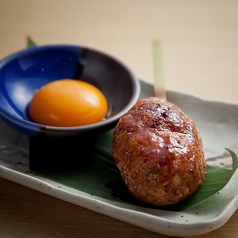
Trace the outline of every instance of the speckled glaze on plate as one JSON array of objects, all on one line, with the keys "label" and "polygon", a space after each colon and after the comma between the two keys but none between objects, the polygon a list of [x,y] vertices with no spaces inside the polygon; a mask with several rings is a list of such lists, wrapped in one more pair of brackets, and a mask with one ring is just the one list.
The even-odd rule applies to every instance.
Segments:
[{"label": "speckled glaze on plate", "polygon": [[[4,178],[26,186],[39,191],[63,200],[112,217],[164,235],[173,236],[189,236],[207,233],[220,227],[229,219],[236,210],[238,206],[238,189],[237,191],[238,170],[234,175],[229,183],[218,193],[193,208],[181,212],[177,212],[154,209],[141,207],[137,205],[124,203],[89,194],[69,187],[33,173],[29,168],[29,162],[28,139],[26,135],[20,133],[0,122],[0,176]],[[234,105],[216,102],[205,101],[186,94],[169,91],[167,93],[169,101],[176,104],[192,118],[195,122],[203,140],[205,152],[205,156],[209,164],[216,166],[231,167],[231,158],[224,148],[229,148],[238,154],[238,126],[237,122],[238,114],[238,105]],[[141,99],[153,95],[153,87],[145,83],[141,82],[142,90]]]}]

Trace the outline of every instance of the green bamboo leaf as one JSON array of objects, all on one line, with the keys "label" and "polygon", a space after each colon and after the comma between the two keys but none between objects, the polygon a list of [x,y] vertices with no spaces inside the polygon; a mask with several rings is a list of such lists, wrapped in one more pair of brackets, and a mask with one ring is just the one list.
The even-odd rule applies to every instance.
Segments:
[{"label": "green bamboo leaf", "polygon": [[[81,153],[79,150],[78,159],[82,162],[75,166],[73,165],[69,167],[65,166],[53,169],[42,169],[35,171],[42,176],[50,179],[59,183],[76,189],[85,192],[94,196],[98,196],[113,201],[135,204],[140,206],[144,206],[133,199],[129,194],[122,180],[111,153],[111,143],[113,130],[98,136],[87,149],[86,153]],[[206,171],[208,172],[204,183],[198,191],[193,194],[190,198],[179,204],[173,206],[163,207],[157,207],[157,209],[181,211],[196,206],[221,190],[230,180],[237,168],[237,156],[232,150],[227,149],[231,155],[233,162],[233,169],[229,170],[224,168],[215,168],[207,165]],[[56,158],[61,155],[55,154]]]},{"label": "green bamboo leaf", "polygon": [[230,154],[232,158],[233,164],[233,170],[232,168],[233,174],[235,172],[238,167],[238,162],[237,155],[231,150],[227,148],[226,149]]},{"label": "green bamboo leaf", "polygon": [[30,48],[28,47],[32,47],[36,46],[36,43],[29,37],[27,37],[27,47]]}]

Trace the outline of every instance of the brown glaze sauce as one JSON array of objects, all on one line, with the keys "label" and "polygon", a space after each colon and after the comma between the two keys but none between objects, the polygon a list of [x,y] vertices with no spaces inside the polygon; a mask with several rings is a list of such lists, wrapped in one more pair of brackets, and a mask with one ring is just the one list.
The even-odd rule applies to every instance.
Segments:
[{"label": "brown glaze sauce", "polygon": [[162,102],[157,98],[147,98],[149,99],[139,101],[126,115],[121,118],[114,132],[113,141],[113,154],[116,163],[127,186],[131,192],[142,201],[157,199],[156,196],[164,197],[160,199],[167,200],[168,204],[172,204],[177,200],[179,201],[186,197],[200,186],[205,178],[206,165],[205,164],[202,143],[194,124],[177,106],[168,102]]}]

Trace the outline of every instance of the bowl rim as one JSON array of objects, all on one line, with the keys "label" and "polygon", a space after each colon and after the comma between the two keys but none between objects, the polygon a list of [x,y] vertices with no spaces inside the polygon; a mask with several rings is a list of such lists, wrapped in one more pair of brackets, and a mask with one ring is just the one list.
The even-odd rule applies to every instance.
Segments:
[{"label": "bowl rim", "polygon": [[50,131],[66,133],[69,132],[81,131],[94,130],[108,125],[112,123],[116,123],[119,119],[121,117],[134,105],[139,98],[141,89],[139,79],[125,63],[111,55],[89,47],[85,47],[80,45],[70,44],[46,44],[48,45],[35,46],[25,49],[16,52],[11,54],[0,60],[0,71],[6,65],[16,58],[41,51],[46,51],[54,49],[54,50],[59,49],[59,50],[66,49],[79,49],[77,50],[83,49],[95,52],[110,58],[116,62],[124,68],[128,73],[130,75],[133,92],[129,100],[124,108],[119,112],[111,117],[105,119],[98,122],[86,125],[78,126],[62,127],[52,126],[36,123],[32,121],[28,120],[23,117],[22,118],[18,117],[12,117],[13,114],[1,107],[0,113],[0,117],[4,120],[4,119],[14,124],[23,129],[26,129],[30,131],[34,131],[36,133],[40,133],[40,131],[46,131],[44,132]]}]

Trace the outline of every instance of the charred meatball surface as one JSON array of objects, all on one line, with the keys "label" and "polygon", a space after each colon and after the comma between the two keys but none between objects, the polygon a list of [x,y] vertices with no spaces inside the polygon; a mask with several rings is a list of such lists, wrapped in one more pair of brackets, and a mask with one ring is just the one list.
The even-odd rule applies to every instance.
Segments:
[{"label": "charred meatball surface", "polygon": [[204,157],[202,142],[197,130],[193,121],[189,118],[175,105],[171,103],[162,101],[154,97],[150,97],[142,100],[135,104],[128,113],[120,119],[114,131],[112,146],[112,153],[116,164],[129,191],[135,198],[144,203],[158,206],[171,205],[179,202],[187,198],[199,188],[205,179],[206,171],[206,163]]}]

